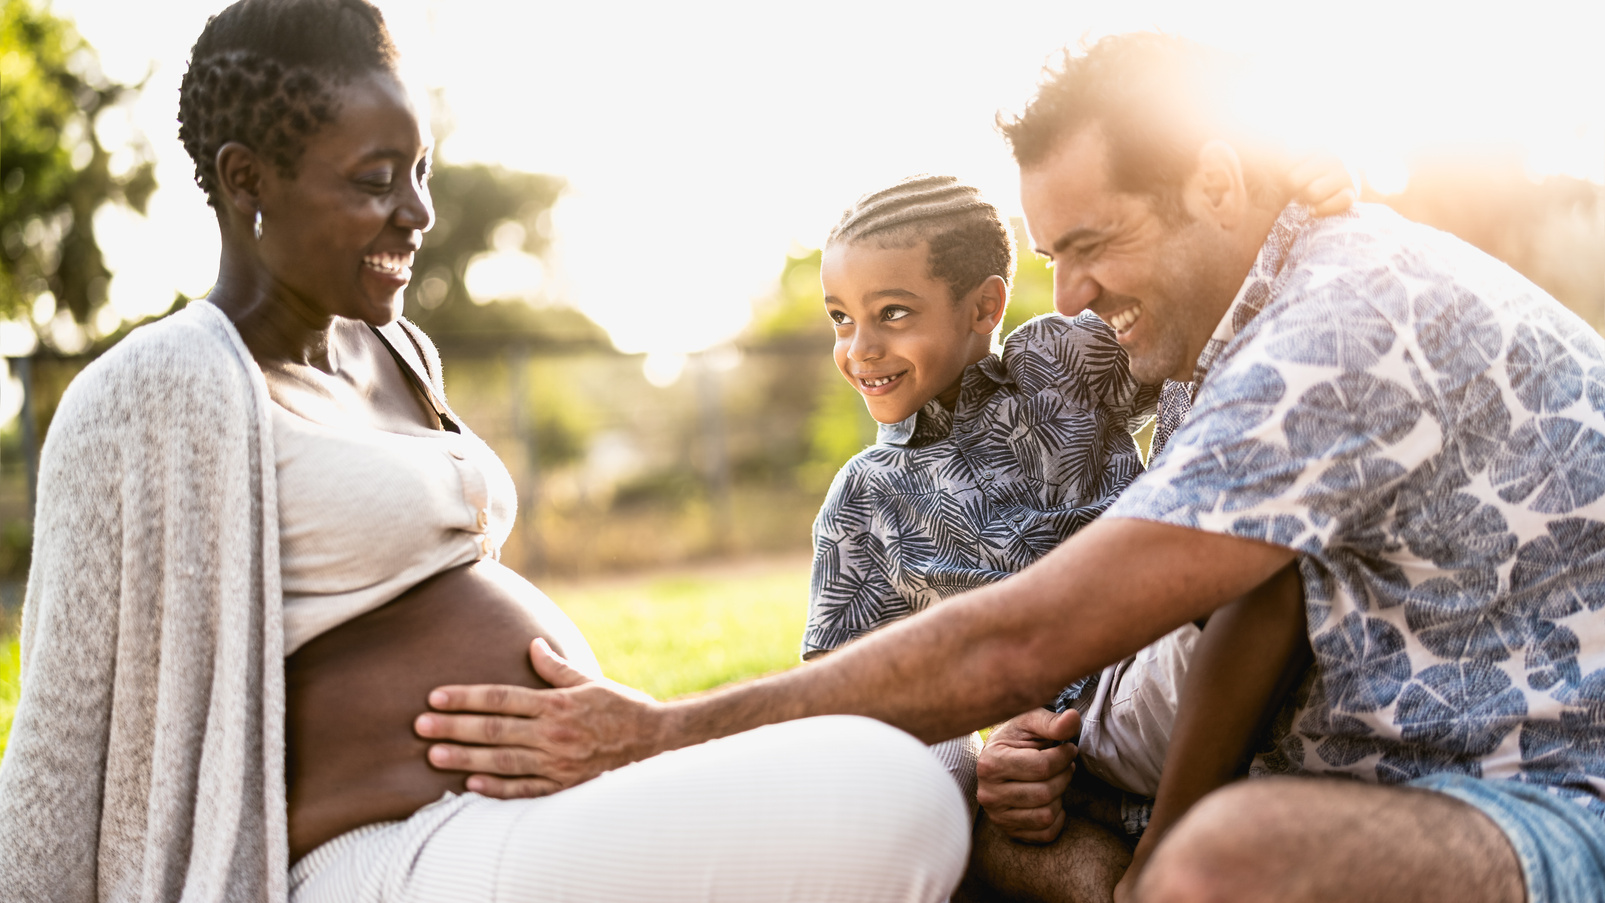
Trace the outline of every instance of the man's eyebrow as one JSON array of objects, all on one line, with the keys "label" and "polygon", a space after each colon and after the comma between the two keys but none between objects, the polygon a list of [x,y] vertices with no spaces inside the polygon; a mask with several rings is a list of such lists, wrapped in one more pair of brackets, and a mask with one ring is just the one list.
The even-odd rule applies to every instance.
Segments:
[{"label": "man's eyebrow", "polygon": [[1050,250],[1046,251],[1039,248],[1034,248],[1035,253],[1047,257],[1053,257],[1062,253],[1067,248],[1076,243],[1091,237],[1102,237],[1102,230],[1090,227],[1078,227],[1064,233],[1053,242]]}]

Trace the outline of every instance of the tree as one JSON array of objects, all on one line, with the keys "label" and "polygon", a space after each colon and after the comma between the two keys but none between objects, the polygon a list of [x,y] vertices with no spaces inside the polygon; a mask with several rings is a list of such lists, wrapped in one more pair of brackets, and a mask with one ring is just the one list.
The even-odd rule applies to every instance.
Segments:
[{"label": "tree", "polygon": [[93,215],[104,202],[123,203],[142,213],[155,184],[153,152],[142,138],[129,148],[134,164],[113,172],[113,153],[101,145],[95,128],[98,115],[140,89],[112,82],[100,70],[95,52],[70,24],[30,0],[0,0],[0,206],[0,319],[24,318],[47,291],[82,324],[104,303],[109,276],[94,234]]}]

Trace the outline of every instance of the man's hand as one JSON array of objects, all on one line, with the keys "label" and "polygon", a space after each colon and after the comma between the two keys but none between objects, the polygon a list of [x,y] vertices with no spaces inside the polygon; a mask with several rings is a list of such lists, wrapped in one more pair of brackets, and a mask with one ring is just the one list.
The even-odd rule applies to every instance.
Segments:
[{"label": "man's hand", "polygon": [[994,729],[981,753],[977,768],[978,785],[977,798],[992,823],[1014,840],[1040,844],[1050,843],[1058,837],[1065,823],[1063,797],[1073,775],[1077,747],[1068,741],[1080,731],[1080,716],[1074,709],[1058,714],[1041,707],[1018,716]]},{"label": "man's hand", "polygon": [[588,677],[556,654],[542,639],[536,639],[529,650],[536,672],[555,689],[539,690],[503,685],[444,686],[430,693],[429,704],[436,711],[418,716],[414,730],[424,739],[454,741],[432,745],[428,752],[429,763],[442,770],[471,772],[466,785],[472,791],[496,798],[539,797],[582,783],[604,772],[656,754],[663,722],[661,704],[643,693],[608,680]]}]

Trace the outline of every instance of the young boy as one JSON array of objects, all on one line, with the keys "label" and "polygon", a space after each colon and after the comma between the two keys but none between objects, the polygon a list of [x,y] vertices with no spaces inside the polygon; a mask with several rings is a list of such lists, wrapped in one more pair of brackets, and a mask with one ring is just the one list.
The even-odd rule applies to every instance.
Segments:
[{"label": "young boy", "polygon": [[[836,328],[835,360],[844,377],[861,393],[880,428],[877,444],[852,459],[837,476],[815,523],[815,564],[803,655],[808,660],[952,595],[1005,578],[1037,560],[1102,512],[1142,469],[1132,433],[1152,415],[1161,390],[1136,384],[1112,330],[1094,315],[1036,317],[1012,333],[998,354],[992,346],[1007,303],[1015,261],[1011,231],[993,206],[951,177],[915,177],[860,199],[830,234],[821,263],[826,308]],[[1190,624],[1075,689],[1085,717],[1081,740],[1083,760],[1100,777],[1150,797],[1156,791],[1179,685],[1197,629]],[[971,734],[933,747],[973,802],[979,738]]]},{"label": "young boy", "polygon": [[[1005,578],[1037,560],[1107,508],[1143,466],[1131,435],[1161,406],[1151,452],[1157,455],[1190,404],[1190,387],[1136,385],[1113,331],[1094,315],[1036,317],[1013,332],[998,352],[993,337],[1002,320],[1014,267],[1012,235],[995,207],[952,177],[918,176],[865,196],[846,212],[828,238],[820,267],[827,312],[836,326],[835,362],[881,426],[876,444],[850,460],[837,475],[816,520],[809,615],[801,654],[810,660],[949,596]],[[1081,711],[1080,756],[1088,771],[1115,787],[1147,798],[1156,795],[1198,626],[1186,625],[1123,661],[1066,689],[1057,705]],[[1255,680],[1212,682],[1242,700],[1244,726],[1223,741],[1195,726],[1193,744],[1210,744],[1215,759],[1240,756],[1273,691]],[[933,746],[974,806],[978,734]],[[1224,767],[1212,759],[1171,780],[1174,819]],[[1330,166],[1294,170],[1306,195],[1328,209],[1339,192]],[[1266,585],[1282,612],[1298,600],[1297,579]],[[1251,649],[1229,636],[1215,647]],[[1189,695],[1215,704],[1206,687]],[[1140,834],[1145,814],[1130,832]]]}]

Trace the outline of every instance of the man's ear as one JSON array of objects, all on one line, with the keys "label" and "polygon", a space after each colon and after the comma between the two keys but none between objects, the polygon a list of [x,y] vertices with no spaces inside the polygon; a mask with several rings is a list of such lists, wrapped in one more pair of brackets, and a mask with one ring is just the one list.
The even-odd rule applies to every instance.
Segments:
[{"label": "man's ear", "polygon": [[1240,159],[1235,149],[1227,142],[1217,139],[1205,143],[1200,149],[1198,156],[1198,167],[1186,186],[1187,205],[1195,217],[1202,217],[1227,229],[1235,228],[1247,211],[1250,199]]},{"label": "man's ear", "polygon": [[219,192],[225,204],[247,219],[253,219],[260,207],[264,162],[253,150],[238,142],[227,142],[219,148],[215,162]]},{"label": "man's ear", "polygon": [[975,319],[972,324],[973,331],[978,334],[989,335],[995,332],[1003,318],[1008,298],[1008,286],[1000,276],[992,275],[970,293],[970,299],[974,306]]}]

